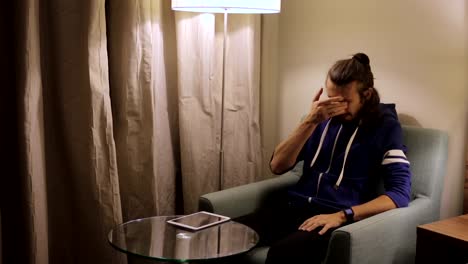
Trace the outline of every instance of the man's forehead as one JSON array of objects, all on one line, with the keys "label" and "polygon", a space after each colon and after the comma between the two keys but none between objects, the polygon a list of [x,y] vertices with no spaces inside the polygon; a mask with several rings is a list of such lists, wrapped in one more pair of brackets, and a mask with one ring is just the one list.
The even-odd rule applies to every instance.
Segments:
[{"label": "man's forehead", "polygon": [[334,83],[330,81],[326,81],[325,87],[330,90],[338,92],[348,92],[351,88],[353,83],[352,82],[344,85],[337,85]]},{"label": "man's forehead", "polygon": [[345,98],[348,98],[350,95],[351,97],[352,89],[352,83],[342,86],[339,86],[330,81],[328,81],[325,90],[328,97],[341,96]]}]

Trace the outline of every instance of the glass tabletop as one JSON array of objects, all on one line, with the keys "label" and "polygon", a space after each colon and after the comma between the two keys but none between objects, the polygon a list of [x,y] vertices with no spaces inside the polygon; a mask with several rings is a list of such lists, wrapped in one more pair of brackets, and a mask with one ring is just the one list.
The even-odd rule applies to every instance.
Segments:
[{"label": "glass tabletop", "polygon": [[252,229],[245,225],[231,220],[227,222],[197,231],[189,231],[165,222],[178,216],[157,216],[130,221],[117,226],[108,233],[108,240],[111,245],[118,250],[126,253],[162,261],[184,262],[217,259],[237,255],[248,251],[254,247],[258,242],[259,238],[257,233]]}]

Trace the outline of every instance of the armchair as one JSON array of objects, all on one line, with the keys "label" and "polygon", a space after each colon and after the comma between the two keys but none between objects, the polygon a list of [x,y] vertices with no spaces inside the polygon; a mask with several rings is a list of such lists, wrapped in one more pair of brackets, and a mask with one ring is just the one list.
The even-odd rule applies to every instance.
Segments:
[{"label": "armchair", "polygon": [[[403,126],[403,132],[404,142],[408,149],[407,157],[411,163],[412,179],[412,200],[408,207],[393,209],[346,226],[334,230],[329,243],[327,255],[324,263],[344,263],[353,264],[376,263],[414,263],[416,244],[416,229],[418,225],[434,221],[439,219],[440,202],[446,168],[448,138],[447,133],[437,130]],[[298,164],[292,171],[277,177],[204,195],[199,198],[199,209],[229,216],[234,219],[239,219],[251,214],[264,206],[268,206],[268,200],[278,191],[294,184],[300,178],[302,165]],[[264,263],[268,249],[268,247],[258,247],[247,253],[245,263]]]}]

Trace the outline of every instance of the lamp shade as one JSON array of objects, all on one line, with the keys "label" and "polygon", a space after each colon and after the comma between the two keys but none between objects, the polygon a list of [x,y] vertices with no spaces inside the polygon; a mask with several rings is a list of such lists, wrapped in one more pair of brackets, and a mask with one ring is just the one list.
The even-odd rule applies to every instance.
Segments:
[{"label": "lamp shade", "polygon": [[281,8],[281,0],[172,0],[172,9],[178,11],[198,12],[207,13],[231,13],[254,14],[279,13]]}]

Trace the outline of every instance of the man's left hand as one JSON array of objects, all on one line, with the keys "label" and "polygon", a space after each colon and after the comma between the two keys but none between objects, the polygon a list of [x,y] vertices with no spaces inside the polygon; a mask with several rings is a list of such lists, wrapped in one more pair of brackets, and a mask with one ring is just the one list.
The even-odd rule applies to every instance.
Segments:
[{"label": "man's left hand", "polygon": [[335,228],[340,226],[346,222],[346,218],[343,212],[341,211],[336,213],[330,214],[323,214],[314,216],[306,220],[299,228],[299,230],[310,231],[314,230],[319,227],[323,227],[322,228],[319,232],[320,236],[326,233],[330,228]]}]

